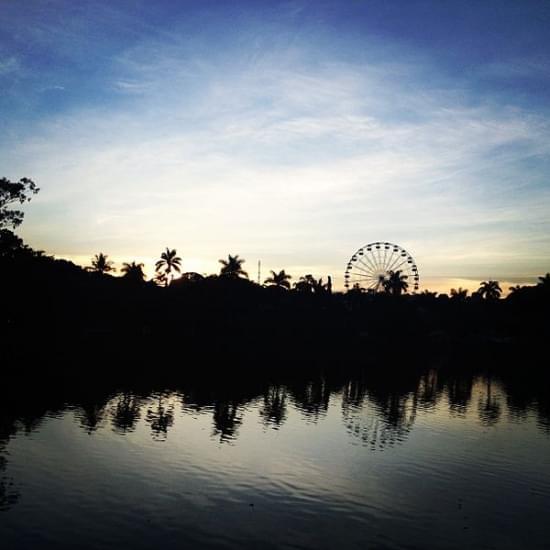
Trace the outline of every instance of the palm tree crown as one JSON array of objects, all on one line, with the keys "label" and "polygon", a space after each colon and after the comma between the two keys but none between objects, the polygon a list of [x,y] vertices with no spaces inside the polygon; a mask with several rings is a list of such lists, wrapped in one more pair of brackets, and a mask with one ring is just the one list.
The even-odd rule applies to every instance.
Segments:
[{"label": "palm tree crown", "polygon": [[144,264],[142,263],[137,264],[134,260],[130,263],[124,263],[121,272],[124,273],[124,278],[136,282],[141,282],[145,279],[145,275],[143,271]]},{"label": "palm tree crown", "polygon": [[477,292],[481,296],[488,300],[499,299],[502,291],[498,281],[488,280],[490,281],[485,281],[481,283],[479,288]]},{"label": "palm tree crown", "polygon": [[396,271],[390,271],[388,276],[382,283],[385,291],[390,294],[395,296],[399,296],[402,292],[406,292],[409,286],[407,280],[409,276],[402,274],[401,269]]},{"label": "palm tree crown", "polygon": [[277,273],[271,269],[271,276],[267,278],[264,282],[264,284],[281,288],[290,289],[290,282],[291,276],[285,273],[284,269]]},{"label": "palm tree crown", "polygon": [[114,262],[108,260],[108,255],[104,254],[100,252],[100,253],[95,255],[92,259],[92,266],[88,268],[91,271],[102,274],[107,273],[112,271],[116,271],[113,265]]},{"label": "palm tree crown", "polygon": [[316,279],[312,274],[306,274],[305,276],[301,276],[298,282],[294,283],[294,289],[300,292],[320,294],[328,290],[328,286],[330,283],[324,284],[322,278]]},{"label": "palm tree crown", "polygon": [[234,256],[228,255],[228,259],[224,260],[220,259],[219,262],[223,265],[220,271],[220,275],[223,276],[235,278],[242,277],[248,278],[247,272],[243,270],[242,265],[246,260],[242,259],[237,255]]},{"label": "palm tree crown", "polygon": [[[167,287],[173,279],[173,271],[180,272],[182,259],[177,256],[176,249],[172,249],[166,248],[165,252],[162,253],[160,259],[156,262],[155,267],[156,271],[163,275],[165,284]],[[162,277],[158,278],[162,280]]]}]

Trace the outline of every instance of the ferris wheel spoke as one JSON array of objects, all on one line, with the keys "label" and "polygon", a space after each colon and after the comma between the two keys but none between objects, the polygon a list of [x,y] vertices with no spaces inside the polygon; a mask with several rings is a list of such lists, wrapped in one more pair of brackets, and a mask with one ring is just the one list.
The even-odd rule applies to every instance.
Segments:
[{"label": "ferris wheel spoke", "polygon": [[[381,248],[379,250],[378,248],[379,258],[380,256],[380,261],[382,269],[384,268],[384,259],[385,247],[383,252]],[[386,246],[382,244],[381,244],[380,246]]]},{"label": "ferris wheel spoke", "polygon": [[371,279],[375,278],[371,275],[369,274],[364,274],[352,273],[351,276],[363,279]]},{"label": "ferris wheel spoke", "polygon": [[376,277],[372,276],[373,275],[359,274],[352,274],[352,277],[355,277],[357,281],[358,280],[376,280]]},{"label": "ferris wheel spoke", "polygon": [[387,272],[392,268],[390,267],[394,261],[394,257],[395,251],[394,253],[393,249],[389,257],[385,263],[384,270]]},{"label": "ferris wheel spoke", "polygon": [[407,263],[407,259],[404,260],[392,270],[395,272],[396,272],[400,266],[401,267],[403,264]]},{"label": "ferris wheel spoke", "polygon": [[355,280],[352,280],[351,283],[354,286],[359,286],[364,288],[365,287],[369,287],[372,283],[370,279],[365,280],[359,279]]},{"label": "ferris wheel spoke", "polygon": [[364,269],[358,266],[359,265],[355,265],[351,268],[354,269],[356,269],[365,273],[370,273],[371,271],[366,265],[367,269]]},{"label": "ferris wheel spoke", "polygon": [[365,262],[363,259],[359,260],[367,269],[369,272],[370,273],[374,273],[376,270],[376,266],[371,263],[373,262],[370,262],[370,259],[364,256],[365,260],[369,263],[365,263]]},{"label": "ferris wheel spoke", "polygon": [[368,265],[362,260],[364,259],[360,259],[356,261],[358,261],[362,263],[369,271],[370,272],[376,271],[376,267],[372,265]]},{"label": "ferris wheel spoke", "polygon": [[376,266],[376,270],[379,271],[383,269],[383,267],[380,262],[379,252],[376,248],[375,251],[372,252],[372,257],[374,262]]},{"label": "ferris wheel spoke", "polygon": [[390,266],[388,270],[392,270],[392,271],[396,270],[394,268],[396,264],[400,261],[402,256],[401,255],[399,252],[398,254],[395,260],[394,260],[392,265]]},{"label": "ferris wheel spoke", "polygon": [[383,269],[383,267],[381,257],[380,248],[376,248],[376,253],[378,264],[381,269]]},{"label": "ferris wheel spoke", "polygon": [[369,269],[373,269],[371,270],[376,271],[376,267],[374,263],[373,265],[372,259],[369,254],[365,254],[361,260],[360,261],[365,265],[366,265],[363,260],[366,260],[370,266]]}]

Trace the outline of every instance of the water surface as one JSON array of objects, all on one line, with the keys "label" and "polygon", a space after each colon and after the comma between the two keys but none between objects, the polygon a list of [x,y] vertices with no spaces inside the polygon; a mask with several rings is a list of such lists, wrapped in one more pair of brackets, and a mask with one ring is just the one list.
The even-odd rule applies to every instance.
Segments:
[{"label": "water surface", "polygon": [[19,394],[5,399],[1,411],[0,535],[4,549],[76,548],[266,548],[323,549],[346,548],[549,548],[547,519],[550,508],[550,415],[545,391],[535,380],[520,387],[496,376],[426,372],[413,376],[373,376],[364,374],[334,379],[320,375],[300,382],[255,385],[244,390],[222,384],[181,385],[148,391],[138,390],[89,391],[69,398]]}]

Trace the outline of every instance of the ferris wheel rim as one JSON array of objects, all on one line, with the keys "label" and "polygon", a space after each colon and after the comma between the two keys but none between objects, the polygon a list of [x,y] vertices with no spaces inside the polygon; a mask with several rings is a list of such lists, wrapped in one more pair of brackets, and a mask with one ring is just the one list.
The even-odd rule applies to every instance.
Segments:
[{"label": "ferris wheel rim", "polygon": [[404,275],[413,294],[418,291],[420,284],[420,278],[417,265],[412,255],[403,246],[387,241],[372,241],[357,249],[347,262],[344,277],[344,287],[349,290],[351,284],[364,290],[379,292],[391,274],[399,271]]}]

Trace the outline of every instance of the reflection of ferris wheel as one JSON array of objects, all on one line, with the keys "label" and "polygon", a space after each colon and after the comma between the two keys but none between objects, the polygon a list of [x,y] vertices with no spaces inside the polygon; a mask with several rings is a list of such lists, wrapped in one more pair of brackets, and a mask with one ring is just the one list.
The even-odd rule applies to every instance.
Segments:
[{"label": "reflection of ferris wheel", "polygon": [[345,288],[359,288],[377,292],[383,290],[385,281],[389,279],[391,274],[400,271],[406,278],[410,290],[416,292],[419,287],[419,274],[415,261],[407,251],[398,245],[387,242],[376,242],[365,245],[355,252],[348,262],[345,273]]}]

